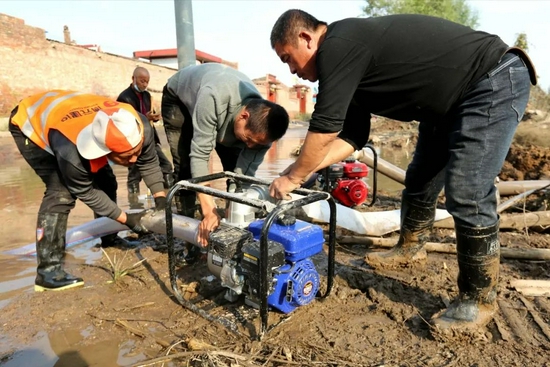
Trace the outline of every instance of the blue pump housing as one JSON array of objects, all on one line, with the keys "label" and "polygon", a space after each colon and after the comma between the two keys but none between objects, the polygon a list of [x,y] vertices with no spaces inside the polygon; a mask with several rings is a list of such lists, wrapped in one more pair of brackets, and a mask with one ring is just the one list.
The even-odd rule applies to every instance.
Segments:
[{"label": "blue pump housing", "polygon": [[[322,251],[324,241],[323,231],[321,227],[301,220],[297,220],[292,224],[285,225],[276,221],[271,226],[268,235],[268,239],[279,243],[284,246],[286,260],[290,262],[296,262],[300,260],[314,255]],[[262,227],[264,223],[263,219],[252,222],[249,226],[249,230],[253,235],[255,240],[259,240]]]},{"label": "blue pump housing", "polygon": [[276,281],[275,288],[272,294],[267,297],[268,305],[277,309],[284,313],[290,313],[296,308],[310,303],[315,298],[320,286],[320,277],[314,265],[310,259],[304,259],[292,264],[287,264],[277,269],[275,277]]},{"label": "blue pump housing", "polygon": [[[304,221],[293,219],[289,221],[277,221],[272,224],[269,230],[268,239],[279,243],[284,247],[286,264],[276,269],[273,269],[275,282],[274,291],[267,297],[268,305],[284,313],[290,313],[296,308],[310,303],[317,295],[320,285],[320,278],[313,263],[309,257],[321,252],[325,241],[322,228]],[[264,221],[263,219],[251,223],[248,228],[255,240],[259,240]]]}]

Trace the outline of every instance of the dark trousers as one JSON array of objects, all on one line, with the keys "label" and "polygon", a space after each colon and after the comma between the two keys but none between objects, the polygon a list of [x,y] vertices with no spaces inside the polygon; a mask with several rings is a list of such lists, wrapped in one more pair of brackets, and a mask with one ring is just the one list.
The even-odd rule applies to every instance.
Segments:
[{"label": "dark trousers", "polygon": [[[173,159],[174,167],[174,175],[178,181],[192,178],[189,155],[191,150],[191,143],[193,136],[193,127],[191,115],[188,110],[178,97],[171,94],[165,85],[163,92],[161,106],[163,120],[167,138]],[[217,143],[215,149],[220,158],[224,171],[234,171],[241,148],[231,147],[227,147]],[[184,191],[182,196],[194,195],[194,192]]]},{"label": "dark trousers", "polygon": [[[155,147],[159,161],[161,170],[163,174],[163,176],[168,174],[172,174],[172,165],[167,157],[162,150],[162,147],[158,142]],[[128,175],[127,182],[128,186],[133,185],[138,185],[142,178],[141,174],[138,167],[135,165],[131,165],[133,166],[128,167]]]},{"label": "dark trousers", "polygon": [[[38,213],[60,213],[69,214],[70,210],[74,208],[76,201],[76,197],[69,192],[59,168],[55,157],[38,146],[26,137],[16,125],[9,123],[9,129],[22,156],[31,167],[42,180],[46,187],[40,208]],[[116,203],[117,180],[110,166],[106,165],[93,175],[93,181],[94,187],[103,191]]]}]

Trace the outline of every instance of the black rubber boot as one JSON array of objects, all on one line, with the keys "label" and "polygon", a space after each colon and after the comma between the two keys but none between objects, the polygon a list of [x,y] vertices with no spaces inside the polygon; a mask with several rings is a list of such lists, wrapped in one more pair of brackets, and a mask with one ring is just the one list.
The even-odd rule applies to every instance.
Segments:
[{"label": "black rubber boot", "polygon": [[101,237],[101,242],[96,247],[106,248],[110,247],[129,248],[135,247],[141,243],[138,241],[129,241],[120,237],[117,233],[115,233]]},{"label": "black rubber boot", "polygon": [[171,188],[174,184],[175,183],[174,178],[172,173],[164,173],[163,176],[164,183],[164,188],[167,189]]},{"label": "black rubber boot", "polygon": [[185,242],[185,251],[179,252],[176,256],[176,265],[180,267],[193,264],[200,260],[202,253],[200,248],[190,243]]},{"label": "black rubber boot", "polygon": [[144,203],[139,200],[139,193],[128,193],[128,197],[129,205],[130,209],[143,209],[145,208]]},{"label": "black rubber boot", "polygon": [[436,211],[436,203],[427,203],[411,197],[405,192],[403,192],[401,210],[401,223],[400,236],[397,244],[391,250],[384,252],[369,253],[365,258],[365,262],[372,267],[397,267],[409,265],[415,262],[424,261],[427,257],[426,251],[423,249],[433,225]]},{"label": "black rubber boot", "polygon": [[497,308],[496,303],[500,256],[500,245],[498,237],[498,221],[495,225],[488,227],[468,227],[456,225],[457,256],[459,268],[458,281],[459,295],[448,308],[435,315],[432,319],[432,324],[440,330],[475,330],[483,327],[491,321]]},{"label": "black rubber boot", "polygon": [[65,255],[65,241],[66,235],[68,214],[54,213],[39,213],[37,223],[37,236],[36,241],[37,263],[37,275],[35,281],[35,291],[57,291],[82,286],[84,283],[82,278],[75,277],[69,274],[64,271],[62,261]]},{"label": "black rubber boot", "polygon": [[138,194],[140,193],[140,189],[139,182],[137,183],[128,183],[127,185],[128,193],[131,194]]},{"label": "black rubber boot", "polygon": [[187,217],[194,218],[197,207],[196,202],[196,195],[189,195],[185,196],[181,195],[176,195],[174,198],[176,205],[176,213]]}]

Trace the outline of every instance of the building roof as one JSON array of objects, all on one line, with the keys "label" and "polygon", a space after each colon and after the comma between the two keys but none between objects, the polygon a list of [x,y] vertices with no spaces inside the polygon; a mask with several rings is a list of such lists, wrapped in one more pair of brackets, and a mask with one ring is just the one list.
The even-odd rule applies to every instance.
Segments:
[{"label": "building roof", "polygon": [[[152,59],[171,58],[177,58],[177,48],[172,48],[170,49],[144,50],[145,51],[134,51],[133,54],[134,58],[140,58],[152,60]],[[222,63],[222,58],[215,56],[199,50],[195,50],[196,59],[202,62],[213,62]]]}]

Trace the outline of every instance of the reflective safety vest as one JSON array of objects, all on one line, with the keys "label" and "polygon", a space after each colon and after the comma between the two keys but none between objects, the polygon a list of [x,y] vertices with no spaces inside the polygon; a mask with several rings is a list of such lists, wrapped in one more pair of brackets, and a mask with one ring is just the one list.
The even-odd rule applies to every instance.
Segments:
[{"label": "reflective safety vest", "polygon": [[[34,95],[24,99],[19,103],[17,113],[11,118],[11,122],[19,127],[23,134],[37,145],[51,154],[53,154],[48,138],[49,129],[57,130],[76,145],[78,135],[82,129],[92,123],[96,112],[104,108],[117,106],[131,112],[135,117],[137,121],[142,121],[132,106],[128,104],[115,101],[106,97],[78,92],[62,90],[53,90]],[[92,172],[96,171],[107,163],[106,156],[91,160]]]}]

